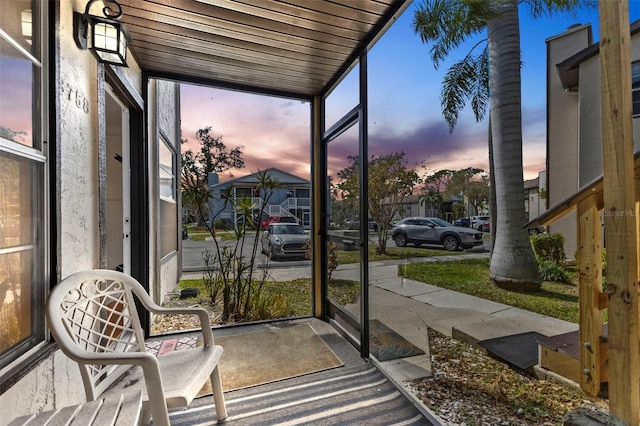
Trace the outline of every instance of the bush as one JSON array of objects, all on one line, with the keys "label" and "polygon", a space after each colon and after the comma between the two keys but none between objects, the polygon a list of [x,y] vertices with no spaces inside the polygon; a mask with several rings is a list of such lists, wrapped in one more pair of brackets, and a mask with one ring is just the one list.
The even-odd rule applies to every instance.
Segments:
[{"label": "bush", "polygon": [[[327,271],[327,279],[331,279],[332,272],[337,268],[338,264],[338,248],[337,244],[331,241],[327,241],[327,263],[326,267]],[[306,243],[307,249],[305,253],[305,258],[310,261],[311,258],[311,250],[312,246],[311,243],[311,239],[309,238]]]},{"label": "bush", "polygon": [[571,279],[564,267],[556,263],[549,261],[542,261],[539,263],[540,273],[543,281],[558,282],[568,284],[572,283]]},{"label": "bush", "polygon": [[554,263],[558,265],[564,266],[566,257],[564,249],[564,236],[559,233],[553,233],[549,234],[543,234],[531,237],[532,244],[535,254],[538,260],[541,264],[545,261]]},{"label": "bush", "polygon": [[216,229],[223,230],[230,229],[230,223],[228,220],[224,219],[218,219],[213,222],[213,227]]},{"label": "bush", "polygon": [[[606,248],[603,248],[601,251],[602,273],[603,291],[606,290],[606,285],[607,267],[607,263]],[[576,251],[575,256],[576,266],[576,270],[579,270],[580,258],[579,260],[578,254]]]}]

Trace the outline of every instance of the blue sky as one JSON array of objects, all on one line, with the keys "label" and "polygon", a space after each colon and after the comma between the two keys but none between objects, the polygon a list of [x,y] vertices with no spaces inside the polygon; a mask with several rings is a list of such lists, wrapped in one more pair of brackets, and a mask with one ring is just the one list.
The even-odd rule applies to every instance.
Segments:
[{"label": "blue sky", "polygon": [[[419,3],[415,1],[369,53],[369,127],[370,153],[375,155],[403,151],[410,162],[421,165],[421,171],[428,174],[445,168],[457,170],[467,167],[488,169],[487,122],[476,123],[471,111],[466,111],[460,119],[454,133],[450,134],[440,110],[440,89],[443,76],[451,63],[462,58],[483,36],[473,37],[436,70],[430,60],[429,49],[412,30],[413,13]],[[233,172],[236,177],[270,167],[276,167],[303,177],[309,178],[309,105],[303,102],[186,85],[182,87],[183,136],[192,140],[195,130],[212,125],[214,134],[221,135],[229,148],[244,144],[245,170]],[[525,179],[535,178],[545,165],[545,123],[546,95],[545,91],[546,39],[561,33],[574,23],[592,24],[595,42],[599,40],[598,9],[578,12],[577,17],[561,16],[532,20],[522,8],[520,12],[522,49],[523,159]],[[357,100],[356,79],[349,76],[328,99],[329,117],[337,117],[351,109]],[[346,156],[355,154],[355,132],[349,132],[344,139],[329,148],[330,169],[334,172],[347,165]],[[640,18],[640,0],[630,0],[630,23]]]}]

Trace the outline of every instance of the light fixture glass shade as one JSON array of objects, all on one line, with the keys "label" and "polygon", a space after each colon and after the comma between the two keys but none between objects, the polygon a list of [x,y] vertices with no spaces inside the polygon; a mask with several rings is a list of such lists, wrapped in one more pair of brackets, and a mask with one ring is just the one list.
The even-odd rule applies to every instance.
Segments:
[{"label": "light fixture glass shade", "polygon": [[21,27],[22,35],[30,44],[32,37],[32,9],[26,9],[21,12]]},{"label": "light fixture glass shade", "polygon": [[92,16],[91,17],[91,44],[90,49],[99,61],[122,66],[126,66],[126,59],[128,34],[121,23]]}]

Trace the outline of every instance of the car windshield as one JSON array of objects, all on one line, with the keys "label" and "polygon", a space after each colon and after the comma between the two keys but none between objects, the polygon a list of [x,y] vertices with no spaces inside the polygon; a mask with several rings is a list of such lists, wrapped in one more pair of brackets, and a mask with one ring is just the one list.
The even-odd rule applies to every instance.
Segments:
[{"label": "car windshield", "polygon": [[453,226],[452,224],[444,220],[437,218],[430,218],[428,219],[437,225],[435,226],[442,227],[449,227]]},{"label": "car windshield", "polygon": [[283,224],[279,225],[272,225],[272,234],[305,234],[304,230],[301,226],[293,224]]}]

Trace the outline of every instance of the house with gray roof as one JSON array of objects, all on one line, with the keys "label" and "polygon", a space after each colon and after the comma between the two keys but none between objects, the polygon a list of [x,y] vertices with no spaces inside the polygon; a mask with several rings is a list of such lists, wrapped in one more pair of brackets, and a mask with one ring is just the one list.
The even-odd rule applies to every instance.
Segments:
[{"label": "house with gray roof", "polygon": [[[212,197],[209,204],[210,212],[209,219],[211,224],[223,222],[225,227],[236,227],[243,219],[233,207],[234,203],[225,198],[230,195],[235,200],[245,197],[252,200],[255,223],[261,223],[271,216],[293,216],[304,228],[309,228],[311,224],[311,185],[310,181],[273,167],[263,171],[259,171],[245,176],[221,182],[217,174],[211,174],[209,178],[209,186]],[[278,184],[276,188],[266,191],[258,187],[260,175],[265,173],[271,178],[277,180]]]}]

